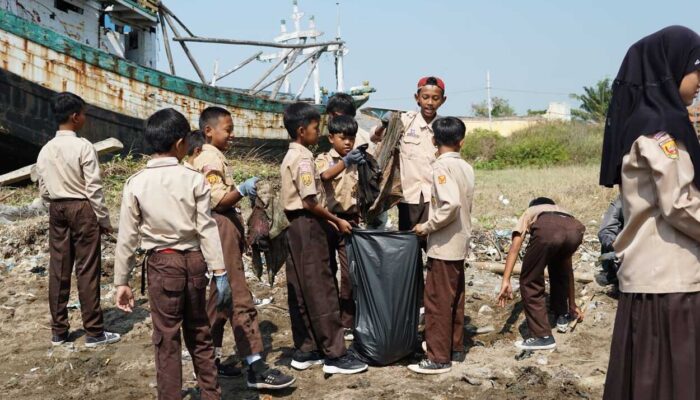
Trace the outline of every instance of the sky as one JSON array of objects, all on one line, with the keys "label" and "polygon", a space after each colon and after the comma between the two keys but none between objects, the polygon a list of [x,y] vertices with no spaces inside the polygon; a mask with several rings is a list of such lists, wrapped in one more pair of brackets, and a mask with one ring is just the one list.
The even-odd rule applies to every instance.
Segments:
[{"label": "sky", "polygon": [[[427,75],[439,76],[445,81],[447,101],[440,111],[442,115],[471,115],[471,104],[486,100],[486,72],[490,71],[492,95],[507,99],[518,114],[525,114],[528,109],[545,110],[550,102],[567,102],[575,107],[579,104],[568,96],[606,77],[613,78],[628,47],[639,39],[668,25],[684,25],[700,33],[700,3],[696,0],[592,0],[588,1],[500,0],[340,0],[340,19],[341,35],[350,51],[344,58],[346,88],[368,81],[378,92],[373,93],[367,106],[411,110],[417,108],[413,97],[418,79]],[[280,19],[285,19],[291,31],[292,0],[197,0],[166,0],[166,4],[198,36],[269,41],[279,33]],[[191,43],[190,47],[207,77],[211,77],[216,59],[222,72],[260,50],[254,47]],[[305,13],[301,28],[308,27],[308,17],[314,15],[317,27],[328,41],[334,38],[338,21],[336,0],[299,0],[300,9]],[[223,86],[248,88],[268,68],[267,64],[255,61],[219,83]],[[172,43],[177,74],[196,80],[197,76],[181,49]],[[325,55],[320,64],[322,86],[335,89],[333,59]],[[292,76],[292,88],[298,87],[303,79],[304,70]],[[161,49],[158,67],[167,69],[166,54]]]}]

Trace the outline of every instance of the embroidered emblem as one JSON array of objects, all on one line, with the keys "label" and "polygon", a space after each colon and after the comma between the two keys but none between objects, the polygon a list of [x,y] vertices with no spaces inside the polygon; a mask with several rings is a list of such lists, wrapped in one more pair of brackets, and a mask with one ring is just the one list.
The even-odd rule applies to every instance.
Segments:
[{"label": "embroidered emblem", "polygon": [[306,186],[310,186],[313,182],[313,178],[312,174],[307,172],[308,173],[302,173],[300,178],[303,185]]},{"label": "embroidered emblem", "polygon": [[659,145],[667,157],[673,159],[677,159],[678,157],[678,149],[675,140],[671,138],[668,139],[663,141],[659,143]]},{"label": "embroidered emblem", "polygon": [[446,183],[446,177],[445,175],[441,175],[439,176],[438,177],[438,183],[442,185]]},{"label": "embroidered emblem", "polygon": [[206,178],[210,185],[212,185],[217,184],[222,182],[222,178],[218,175],[213,173],[207,175]]},{"label": "embroidered emblem", "polygon": [[299,161],[299,171],[301,174],[306,173],[312,174],[313,172],[313,168],[312,161],[308,159],[303,159]]},{"label": "embroidered emblem", "polygon": [[317,159],[315,162],[316,168],[319,170],[325,170],[327,164],[326,160],[322,159]]}]

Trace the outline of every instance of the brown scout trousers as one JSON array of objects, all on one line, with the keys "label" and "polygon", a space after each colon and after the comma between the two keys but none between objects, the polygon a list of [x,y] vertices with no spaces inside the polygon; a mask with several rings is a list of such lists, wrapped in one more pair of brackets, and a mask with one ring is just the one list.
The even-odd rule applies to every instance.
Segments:
[{"label": "brown scout trousers", "polygon": [[[327,223],[326,229],[328,234],[331,269],[338,292],[340,314],[342,327],[351,330],[354,326],[355,305],[352,294],[352,288],[345,242],[345,237]],[[338,217],[344,219],[350,223],[359,224],[360,218],[358,214],[337,214]],[[338,283],[336,279],[338,266],[335,256],[336,250],[338,254],[338,259],[340,266],[340,282]]]},{"label": "brown scout trousers", "polygon": [[455,351],[464,352],[464,319],[465,285],[464,260],[452,261],[441,260],[430,258],[428,263],[424,296],[425,318],[425,332],[428,358],[433,362],[442,363],[451,363],[451,352]]},{"label": "brown scout trousers", "polygon": [[52,318],[52,334],[63,335],[69,332],[67,304],[69,299],[71,283],[71,275],[75,263],[75,268],[83,326],[88,336],[96,337],[103,334],[103,315],[100,306],[101,244],[100,239],[100,229],[94,212],[88,200],[72,199],[52,200],[49,207],[49,242],[50,252],[49,275],[49,305]]},{"label": "brown scout trousers", "polygon": [[550,306],[555,315],[562,315],[568,312],[569,274],[572,270],[572,256],[581,244],[585,227],[573,217],[565,214],[554,212],[547,212],[540,215],[532,226],[530,240],[523,260],[520,278],[520,288],[529,331],[535,337],[542,337],[551,335],[551,327],[549,323],[546,304],[544,270],[548,267],[550,286]]},{"label": "brown scout trousers", "polygon": [[147,258],[147,271],[148,291],[153,329],[152,341],[155,347],[155,358],[158,400],[180,400],[182,384],[181,343],[181,328],[186,347],[191,355],[202,399],[220,400],[221,393],[217,379],[217,371],[214,361],[214,353],[206,309],[207,266],[200,251],[171,253],[155,253]]},{"label": "brown scout trousers", "polygon": [[290,223],[287,232],[289,254],[286,264],[286,270],[289,308],[293,337],[295,348],[303,352],[318,350],[327,358],[338,358],[346,353],[343,328],[340,319],[337,290],[332,276],[325,230],[320,220],[306,211],[287,212]]},{"label": "brown scout trousers", "polygon": [[227,322],[231,324],[239,356],[245,357],[254,354],[263,352],[264,348],[253,297],[247,285],[242,258],[242,253],[244,249],[243,228],[238,215],[234,213],[225,215],[212,212],[212,217],[216,221],[222,245],[225,267],[232,293],[232,307],[225,310],[216,310],[217,291],[215,282],[212,280],[207,308],[213,341],[215,347],[222,347],[224,329]]}]

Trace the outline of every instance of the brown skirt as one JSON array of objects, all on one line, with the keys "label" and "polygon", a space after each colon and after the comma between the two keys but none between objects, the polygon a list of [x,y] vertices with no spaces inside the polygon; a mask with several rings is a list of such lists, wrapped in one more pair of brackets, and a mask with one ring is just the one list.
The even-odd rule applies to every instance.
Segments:
[{"label": "brown skirt", "polygon": [[688,293],[653,294],[621,293],[618,305],[612,340],[609,365],[606,379],[604,400],[619,400],[632,399],[636,400],[657,399],[690,400],[700,399],[700,292]]}]

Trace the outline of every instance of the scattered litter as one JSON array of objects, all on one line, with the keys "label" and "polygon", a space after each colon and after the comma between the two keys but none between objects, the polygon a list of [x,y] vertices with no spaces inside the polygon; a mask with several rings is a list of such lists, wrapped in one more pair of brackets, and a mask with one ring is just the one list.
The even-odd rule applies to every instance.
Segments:
[{"label": "scattered litter", "polygon": [[499,195],[498,200],[500,202],[504,205],[506,205],[506,206],[510,204],[510,200],[503,195]]},{"label": "scattered litter", "polygon": [[479,315],[489,315],[493,314],[494,310],[489,306],[485,304],[483,305],[482,305],[478,312]]},{"label": "scattered litter", "polygon": [[270,297],[261,299],[254,297],[254,302],[255,306],[259,306],[260,307],[268,305],[272,303],[273,300],[274,299]]},{"label": "scattered litter", "polygon": [[542,365],[548,365],[548,358],[544,356],[541,356],[537,358],[537,364]]},{"label": "scattered litter", "polygon": [[525,359],[529,358],[535,353],[531,350],[522,350],[520,353],[515,356],[515,360],[517,361],[521,361]]},{"label": "scattered litter", "polygon": [[466,382],[471,385],[475,386],[479,386],[482,385],[483,381],[480,379],[474,377],[468,376],[463,376],[461,379],[461,380]]},{"label": "scattered litter", "polygon": [[36,266],[30,269],[31,274],[32,273],[37,274],[41,276],[46,276],[46,268],[42,266]]},{"label": "scattered litter", "polygon": [[80,309],[80,302],[78,301],[74,301],[76,302],[70,303],[67,306],[68,309]]},{"label": "scattered litter", "polygon": [[41,368],[37,367],[33,367],[35,368],[30,369],[31,374],[32,373],[37,371]]}]

